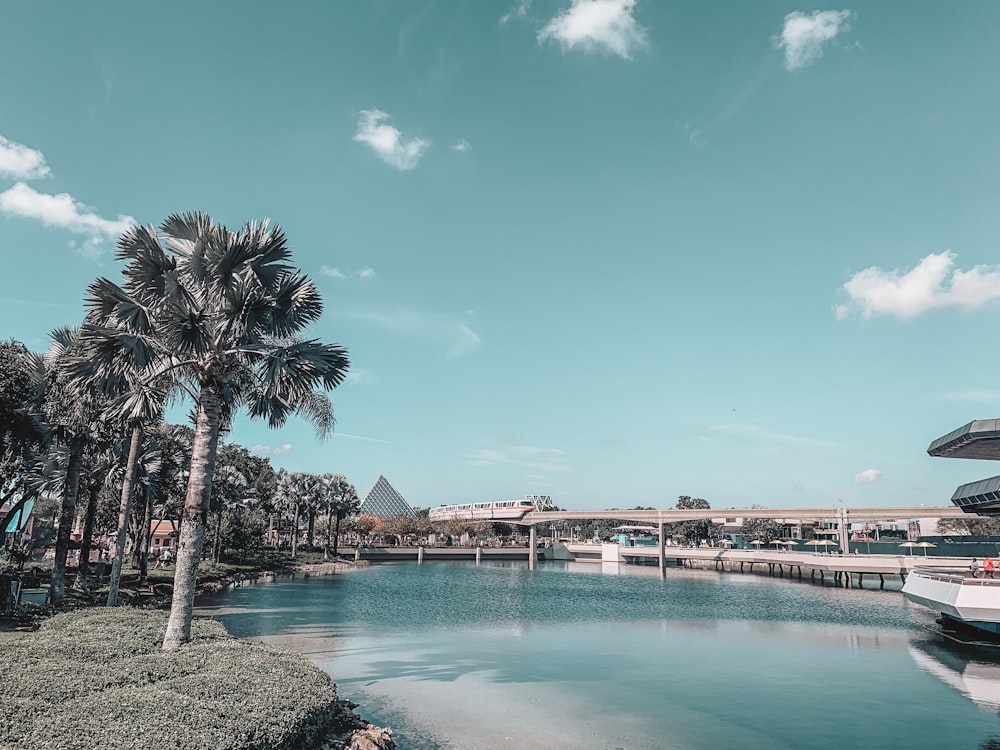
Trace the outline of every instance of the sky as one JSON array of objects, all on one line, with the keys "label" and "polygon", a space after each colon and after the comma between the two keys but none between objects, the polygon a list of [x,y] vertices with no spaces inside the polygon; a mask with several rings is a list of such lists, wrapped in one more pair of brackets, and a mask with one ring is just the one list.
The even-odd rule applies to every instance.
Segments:
[{"label": "sky", "polygon": [[291,471],[341,472],[363,492],[382,474],[416,507],[547,494],[562,508],[673,507],[679,494],[704,498],[717,508],[946,505],[957,485],[996,474],[989,463],[928,458],[929,442],[974,419],[1000,416],[1000,353],[993,353],[1000,307],[1000,97],[1000,3],[891,1],[840,6],[758,0],[385,0],[369,2],[8,2],[0,34],[0,335],[44,352],[52,328],[81,323],[84,290],[97,277],[119,278],[115,239],[130,223],[158,224],[171,213],[200,209],[231,228],[268,216],[286,230],[295,264],[318,283],[326,310],[308,335],[348,347],[352,364],[348,380],[331,394],[337,420],[335,435],[321,442],[301,419],[277,431],[239,417],[229,437]]}]

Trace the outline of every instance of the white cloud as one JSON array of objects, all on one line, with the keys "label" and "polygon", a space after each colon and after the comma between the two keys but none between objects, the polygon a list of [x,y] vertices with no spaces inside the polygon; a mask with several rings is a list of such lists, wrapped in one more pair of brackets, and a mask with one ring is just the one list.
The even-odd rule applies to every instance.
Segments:
[{"label": "white cloud", "polygon": [[84,237],[82,241],[69,243],[85,257],[93,259],[100,255],[104,244],[115,240],[129,227],[137,223],[131,216],[121,215],[114,221],[99,216],[87,207],[79,203],[70,195],[65,193],[54,195],[39,193],[22,182],[18,183],[0,194],[0,212],[37,220],[46,226],[64,229]]},{"label": "white cloud", "polygon": [[337,267],[327,266],[323,265],[320,269],[321,274],[330,277],[340,279],[347,279],[348,275],[355,276],[360,279],[367,279],[375,277],[377,274],[375,270],[369,266],[365,266],[356,271],[346,272]]},{"label": "white cloud", "polygon": [[731,423],[709,426],[707,430],[728,436],[763,442],[822,447],[839,447],[835,443],[811,437],[778,432],[752,421]]},{"label": "white cloud", "polygon": [[418,138],[403,140],[400,130],[383,122],[391,117],[379,109],[361,111],[358,118],[358,129],[352,140],[358,142],[367,143],[383,161],[401,171],[411,170],[416,167],[420,159],[431,144],[426,140]]},{"label": "white cloud", "polygon": [[907,321],[933,309],[957,308],[967,311],[977,310],[1000,298],[1000,268],[981,265],[966,271],[953,268],[956,255],[949,250],[938,254],[931,254],[922,259],[915,268],[905,273],[899,270],[887,271],[872,267],[856,274],[842,286],[850,298],[850,303],[836,306],[835,311],[837,319],[843,319],[858,311],[864,319],[883,314]]},{"label": "white cloud", "polygon": [[558,42],[566,51],[578,46],[585,51],[598,51],[614,54],[624,59],[630,59],[634,50],[648,46],[646,31],[637,23],[633,15],[636,0],[573,0],[570,8],[560,12],[547,23],[537,34],[538,44],[550,40]]},{"label": "white cloud", "polygon": [[566,460],[566,452],[559,449],[520,445],[513,445],[499,449],[485,449],[477,450],[465,457],[466,463],[477,466],[490,467],[500,465],[515,465],[537,470],[565,472],[571,470]]},{"label": "white cloud", "polygon": [[344,386],[353,386],[368,382],[371,380],[370,372],[366,370],[357,368],[351,368],[348,372],[344,380]]},{"label": "white cloud", "polygon": [[258,455],[275,456],[287,455],[291,453],[293,449],[292,443],[288,443],[275,447],[267,445],[256,445],[251,448],[251,452]]},{"label": "white cloud", "polygon": [[505,25],[514,19],[524,19],[530,8],[532,0],[517,0],[513,7],[499,19],[499,25]]},{"label": "white cloud", "polygon": [[358,277],[362,279],[367,279],[376,276],[376,273],[374,269],[368,266],[365,266],[357,272]]},{"label": "white cloud", "polygon": [[346,274],[344,274],[339,268],[323,265],[320,270],[322,274],[330,277],[342,279],[346,278]]},{"label": "white cloud", "polygon": [[460,152],[466,152],[471,150],[472,148],[471,144],[465,139],[461,139],[453,145],[451,146],[452,150]]},{"label": "white cloud", "polygon": [[16,179],[33,179],[49,176],[50,171],[41,152],[0,136],[0,176]]},{"label": "white cloud", "polygon": [[803,68],[817,61],[823,54],[823,46],[841,33],[850,30],[849,21],[854,13],[849,10],[817,11],[810,14],[795,11],[785,16],[783,28],[781,34],[772,40],[778,49],[784,49],[784,65],[787,70],[791,71]]},{"label": "white cloud", "polygon": [[371,322],[394,333],[426,342],[444,348],[449,358],[457,358],[470,353],[480,345],[482,339],[471,328],[451,316],[445,315],[428,314],[410,310],[398,310],[390,313],[358,311],[350,313],[350,317]]},{"label": "white cloud", "polygon": [[881,479],[882,473],[876,469],[867,469],[856,475],[853,480],[855,484],[865,484],[877,482]]}]

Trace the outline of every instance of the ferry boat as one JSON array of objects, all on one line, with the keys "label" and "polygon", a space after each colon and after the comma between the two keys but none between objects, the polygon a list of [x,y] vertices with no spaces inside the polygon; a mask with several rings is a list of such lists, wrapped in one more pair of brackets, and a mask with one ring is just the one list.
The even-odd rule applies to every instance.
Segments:
[{"label": "ferry boat", "polygon": [[522,520],[527,514],[537,509],[541,510],[551,506],[551,498],[547,496],[528,496],[520,500],[506,500],[438,506],[429,511],[429,521],[438,522],[458,519],[463,520],[473,520],[515,522]]},{"label": "ferry boat", "polygon": [[[942,634],[951,639],[965,643],[981,638],[1000,644],[1000,579],[974,577],[971,571],[963,569],[923,569],[918,566],[907,578],[902,590],[907,599],[941,613]],[[927,450],[930,456],[954,458],[1000,460],[1000,418],[973,421],[933,441]],[[1000,516],[1000,475],[958,486],[950,501],[968,513],[983,516]]]},{"label": "ferry boat", "polygon": [[916,567],[908,576],[901,592],[908,600],[939,612],[943,634],[952,639],[963,642],[980,637],[1000,640],[1000,579],[974,578],[969,570]]}]

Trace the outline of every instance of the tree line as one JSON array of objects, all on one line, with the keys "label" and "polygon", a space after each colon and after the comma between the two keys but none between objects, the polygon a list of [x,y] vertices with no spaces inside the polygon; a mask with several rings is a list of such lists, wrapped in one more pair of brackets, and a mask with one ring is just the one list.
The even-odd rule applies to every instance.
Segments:
[{"label": "tree line", "polygon": [[[54,492],[60,499],[51,592],[54,603],[65,597],[67,551],[78,502],[87,502],[86,518],[94,519],[101,486],[114,467],[121,481],[108,604],[116,602],[127,537],[137,511],[172,493],[179,525],[172,602],[162,648],[173,649],[189,641],[197,570],[206,548],[210,514],[215,507],[214,551],[222,544],[224,521],[237,525],[248,502],[269,480],[259,458],[221,441],[240,409],[277,429],[294,414],[310,420],[320,438],[330,434],[335,420],[327,393],[345,379],[350,363],[345,347],[302,336],[310,324],[318,320],[324,307],[314,283],[293,264],[284,231],[265,220],[231,231],[201,212],[170,215],[160,226],[133,226],[120,237],[114,257],[125,264],[118,282],[101,277],[89,285],[84,300],[86,314],[79,327],[54,330],[50,350],[41,356],[9,341],[2,350],[0,468],[5,502],[18,499],[9,516],[29,497]],[[312,480],[296,474],[273,477],[279,497],[302,489],[312,498],[328,498],[328,517],[333,521],[353,493],[338,474]],[[193,429],[164,425],[163,412],[172,402],[189,404]],[[183,457],[173,448],[187,440],[190,450]],[[89,549],[81,549],[81,560],[88,560]]]}]

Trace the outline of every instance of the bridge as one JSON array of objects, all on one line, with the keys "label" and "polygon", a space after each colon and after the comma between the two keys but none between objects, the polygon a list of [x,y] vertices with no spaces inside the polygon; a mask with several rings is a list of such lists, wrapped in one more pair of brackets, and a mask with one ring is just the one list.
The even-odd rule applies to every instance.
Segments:
[{"label": "bridge", "polygon": [[529,567],[534,569],[537,557],[531,551],[537,549],[536,527],[560,521],[619,520],[657,526],[659,539],[658,554],[662,570],[665,544],[664,529],[666,523],[727,517],[765,519],[804,519],[816,521],[835,521],[838,525],[838,535],[841,551],[848,554],[848,533],[850,522],[887,521],[902,518],[968,518],[971,514],[955,506],[929,507],[925,506],[909,507],[848,508],[844,505],[830,508],[758,508],[631,510],[614,509],[569,511],[531,511],[518,523],[529,527]]}]

